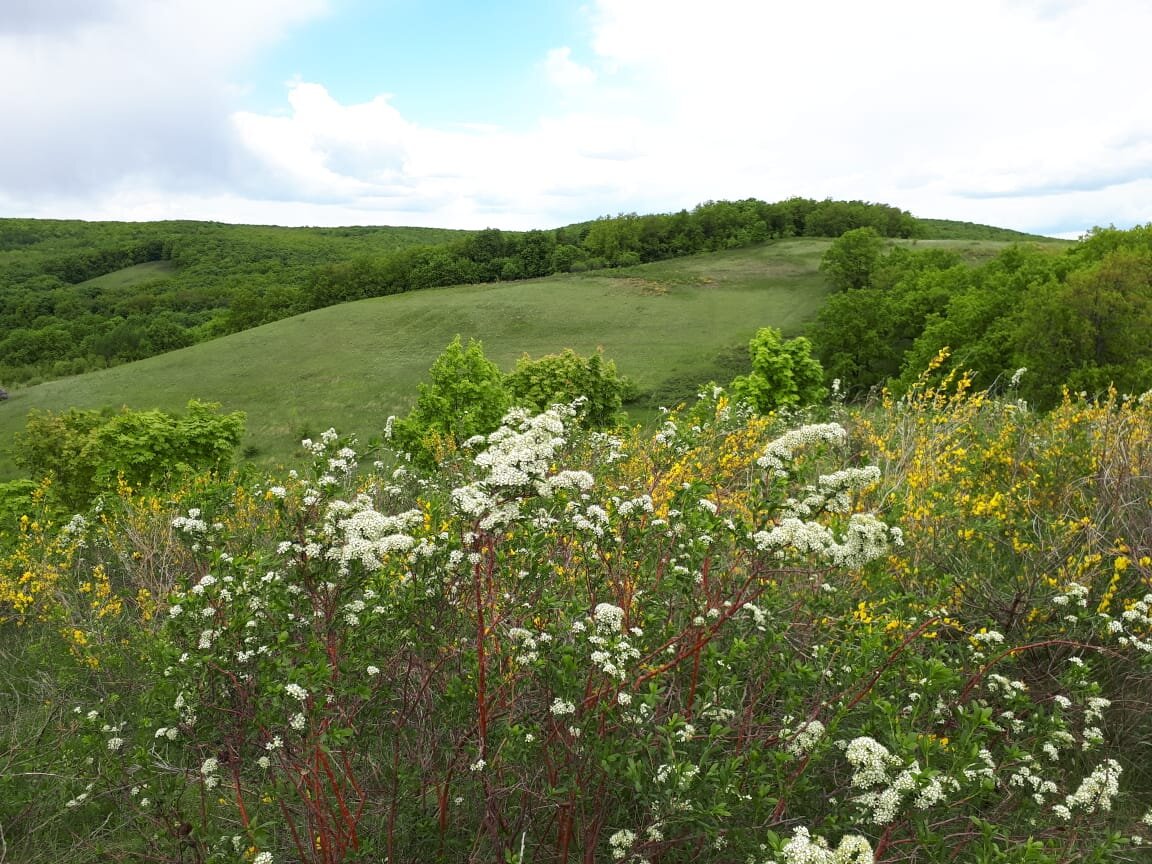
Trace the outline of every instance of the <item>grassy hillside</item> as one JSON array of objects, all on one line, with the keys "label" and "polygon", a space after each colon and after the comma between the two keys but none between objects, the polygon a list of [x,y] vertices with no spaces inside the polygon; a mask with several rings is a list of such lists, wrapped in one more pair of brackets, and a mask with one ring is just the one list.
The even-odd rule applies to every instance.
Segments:
[{"label": "grassy hillside", "polygon": [[918,218],[917,222],[923,238],[941,240],[955,240],[966,239],[970,240],[1017,241],[1055,241],[1051,238],[1019,231],[976,223],[951,220]]},{"label": "grassy hillside", "polygon": [[[221,402],[226,409],[248,411],[249,444],[264,458],[285,458],[300,437],[333,425],[366,437],[380,432],[388,414],[406,410],[431,362],[455,334],[484,339],[486,353],[507,370],[524,351],[536,356],[569,347],[584,353],[600,347],[644,390],[661,390],[672,399],[678,387],[687,396],[700,381],[732,374],[716,356],[736,354],[758,326],[771,324],[794,332],[818,310],[827,290],[816,268],[828,240],[795,240],[639,267],[534,280],[428,290],[325,308],[214,341],[123,366],[13,391],[11,400],[0,405],[0,435],[5,441],[21,429],[28,409],[113,406],[180,408],[192,397]],[[0,471],[5,478],[13,475],[14,467],[6,453]]]},{"label": "grassy hillside", "polygon": [[[388,415],[406,411],[433,359],[456,334],[483,339],[487,355],[508,371],[523,352],[536,356],[570,347],[582,353],[601,347],[623,373],[636,381],[647,396],[636,415],[645,420],[652,405],[671,404],[692,394],[709,379],[728,381],[744,367],[746,342],[758,327],[771,325],[795,335],[819,309],[829,290],[817,267],[829,240],[794,239],[629,268],[532,280],[428,290],[334,306],[135,363],[13,391],[11,400],[0,404],[0,441],[22,430],[28,410],[113,406],[179,409],[191,398],[222,402],[225,409],[248,412],[248,453],[262,461],[283,461],[301,438],[333,425],[366,438],[379,433]],[[973,241],[955,244],[974,260],[991,254],[1003,244]],[[0,453],[0,478],[9,479],[17,473],[8,452]]]}]

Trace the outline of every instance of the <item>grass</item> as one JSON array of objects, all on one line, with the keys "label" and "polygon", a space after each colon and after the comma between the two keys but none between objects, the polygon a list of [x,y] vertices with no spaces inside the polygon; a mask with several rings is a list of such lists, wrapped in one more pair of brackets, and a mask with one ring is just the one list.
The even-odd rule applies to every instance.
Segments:
[{"label": "grass", "polygon": [[[745,366],[745,344],[760,326],[774,326],[793,336],[816,314],[829,290],[817,267],[830,240],[794,238],[728,252],[701,255],[632,268],[524,281],[434,289],[330,307],[131,364],[12,391],[10,400],[0,404],[0,442],[21,431],[29,409],[121,407],[181,410],[190,398],[219,402],[226,411],[245,411],[248,417],[245,451],[260,462],[281,462],[293,452],[299,439],[333,426],[366,439],[381,433],[388,415],[406,413],[431,363],[454,335],[483,339],[486,355],[508,371],[523,352],[535,356],[570,348],[585,354],[600,348],[646,395],[633,419],[648,420],[654,407],[688,398],[707,380],[728,381]],[[7,447],[0,446],[0,481],[19,476]],[[962,242],[952,244],[982,255],[1004,244]]]},{"label": "grass", "polygon": [[131,266],[78,283],[78,287],[105,290],[112,290],[130,288],[140,284],[166,279],[177,272],[178,268],[172,261],[154,261]]}]

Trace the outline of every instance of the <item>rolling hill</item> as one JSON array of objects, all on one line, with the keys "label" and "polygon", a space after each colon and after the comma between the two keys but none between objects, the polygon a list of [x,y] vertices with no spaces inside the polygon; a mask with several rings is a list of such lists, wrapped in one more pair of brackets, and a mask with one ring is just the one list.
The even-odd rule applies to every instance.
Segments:
[{"label": "rolling hill", "polygon": [[[456,334],[482,339],[487,355],[507,371],[523,352],[536,356],[569,347],[586,354],[600,347],[646,395],[634,416],[646,420],[654,405],[675,403],[710,379],[728,381],[745,366],[744,346],[758,327],[771,325],[795,335],[819,309],[829,290],[817,267],[829,239],[778,240],[743,249],[687,257],[635,267],[530,280],[432,289],[332,306],[133,363],[13,391],[10,400],[0,404],[0,439],[7,442],[22,429],[28,410],[113,407],[180,409],[192,398],[222,403],[223,409],[248,413],[247,456],[265,462],[285,459],[299,439],[333,426],[366,439],[380,433],[389,414],[406,412],[432,360]],[[959,248],[975,260],[995,254],[1004,244],[997,241],[906,241]],[[0,480],[17,476],[6,446],[0,457]]]}]

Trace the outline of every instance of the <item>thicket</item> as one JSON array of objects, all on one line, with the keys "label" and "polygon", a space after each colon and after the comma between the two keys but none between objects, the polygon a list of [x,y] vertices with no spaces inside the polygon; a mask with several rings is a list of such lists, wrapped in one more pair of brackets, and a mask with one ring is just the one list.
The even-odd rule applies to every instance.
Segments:
[{"label": "thicket", "polygon": [[[36,382],[136,360],[335,303],[445,285],[538,277],[555,273],[631,265],[701,252],[744,246],[776,237],[833,236],[867,225],[887,237],[915,236],[918,222],[903,210],[880,204],[796,198],[774,204],[760,201],[710,202],[675,214],[623,215],[551,230],[504,232],[494,229],[472,232],[403,228],[290,229],[188,222],[98,223],[0,219],[0,384]],[[158,263],[165,267],[133,273],[122,268]]]},{"label": "thicket", "polygon": [[1101,862],[1133,859],[1152,838],[1152,778],[1143,754],[1152,740],[1152,405],[1145,399],[1068,397],[1049,414],[971,388],[971,380],[931,374],[899,401],[808,417],[746,416],[717,389],[652,432],[581,431],[567,410],[510,413],[500,429],[449,454],[436,472],[424,472],[397,453],[361,466],[356,445],[332,431],[305,443],[299,470],[260,479],[223,473],[189,475],[162,493],[120,485],[81,517],[28,512],[0,562],[0,818],[6,861],[529,861],[976,862]]},{"label": "thicket", "polygon": [[[35,482],[44,484],[44,493],[52,505],[72,512],[85,509],[101,491],[113,488],[119,483],[156,488],[173,481],[179,474],[208,470],[219,471],[229,466],[245,429],[244,413],[219,414],[219,405],[192,400],[183,416],[157,410],[134,411],[123,407],[119,412],[72,409],[61,413],[37,410],[29,412],[24,432],[11,445],[15,461]],[[17,496],[28,489],[18,482],[10,491]]]},{"label": "thicket", "polygon": [[484,436],[496,430],[509,407],[516,406],[540,413],[557,404],[579,404],[578,422],[583,428],[605,430],[623,422],[622,403],[633,388],[630,382],[618,374],[614,362],[598,353],[585,358],[570,350],[532,360],[528,355],[521,356],[512,372],[505,376],[498,367],[484,356],[482,342],[471,339],[465,348],[458,335],[432,364],[428,381],[419,384],[417,402],[406,418],[390,420],[387,434],[419,464],[430,468],[477,436]]},{"label": "thicket", "polygon": [[1045,409],[1059,403],[1063,387],[1100,396],[1112,385],[1123,393],[1142,393],[1152,384],[1152,225],[1125,230],[1097,229],[1061,253],[1041,246],[1012,246],[987,263],[971,267],[954,251],[895,248],[883,254],[873,239],[854,231],[835,241],[826,258],[826,268],[834,273],[852,272],[859,277],[828,299],[810,333],[817,356],[830,378],[837,378],[853,397],[886,385],[898,391],[909,386],[943,348],[949,350],[949,360],[941,370],[972,370],[985,385],[1007,382],[1020,367],[1029,371],[1020,381],[1020,395]]}]

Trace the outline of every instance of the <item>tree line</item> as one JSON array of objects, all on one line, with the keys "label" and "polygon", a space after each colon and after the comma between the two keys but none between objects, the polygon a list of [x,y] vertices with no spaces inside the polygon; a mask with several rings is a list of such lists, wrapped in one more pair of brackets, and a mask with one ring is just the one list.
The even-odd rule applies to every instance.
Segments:
[{"label": "tree line", "polygon": [[867,228],[846,233],[828,250],[823,269],[841,291],[828,299],[810,334],[828,379],[839,378],[847,394],[859,397],[882,385],[900,393],[933,366],[941,376],[952,370],[971,370],[983,386],[1016,384],[1019,396],[1044,409],[1060,402],[1064,388],[1097,396],[1112,387],[1123,393],[1139,394],[1152,387],[1152,232],[1152,224],[1126,230],[1097,228],[1065,251],[1039,245],[1012,245],[981,266],[969,266],[953,250],[890,248]]}]

